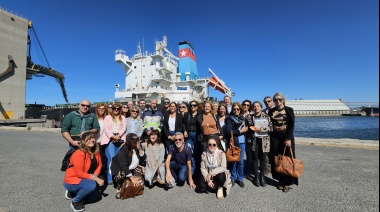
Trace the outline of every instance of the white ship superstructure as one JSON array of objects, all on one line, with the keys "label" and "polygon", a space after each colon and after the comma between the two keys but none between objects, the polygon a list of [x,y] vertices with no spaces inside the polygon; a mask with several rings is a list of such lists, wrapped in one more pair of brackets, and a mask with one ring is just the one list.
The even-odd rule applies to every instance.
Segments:
[{"label": "white ship superstructure", "polygon": [[[210,78],[199,78],[196,67],[195,54],[191,44],[187,41],[180,42],[179,57],[176,56],[167,49],[167,39],[165,35],[162,41],[155,41],[155,52],[151,53],[147,52],[143,53],[139,42],[137,46],[137,53],[130,58],[126,54],[125,50],[116,50],[115,57],[116,62],[122,67],[126,74],[125,83],[125,89],[120,89],[120,85],[116,84],[115,98],[120,100],[121,102],[130,101],[136,102],[140,99],[150,100],[151,99],[158,99],[159,102],[166,97],[175,102],[188,102],[192,100],[200,101],[207,97],[208,93],[207,89],[210,84]],[[214,88],[220,90],[228,95],[231,94],[230,89],[226,87],[222,81],[219,83],[213,83]]]}]

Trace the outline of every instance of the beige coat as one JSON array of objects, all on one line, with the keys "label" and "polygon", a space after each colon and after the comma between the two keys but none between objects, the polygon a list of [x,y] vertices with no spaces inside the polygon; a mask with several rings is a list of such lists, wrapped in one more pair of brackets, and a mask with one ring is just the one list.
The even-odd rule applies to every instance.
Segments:
[{"label": "beige coat", "polygon": [[[226,188],[226,191],[227,195],[228,195],[232,186],[231,177],[229,170],[227,170],[227,162],[225,153],[221,150],[217,149],[215,153],[213,154],[217,154],[217,161],[218,167],[213,169],[210,173],[212,176],[216,176],[218,174],[222,172],[224,172],[226,176],[226,181],[224,185],[224,188]],[[206,177],[209,173],[207,165],[207,159],[206,152],[203,152],[201,156],[202,160],[201,161],[201,171],[204,178],[206,178]]]}]

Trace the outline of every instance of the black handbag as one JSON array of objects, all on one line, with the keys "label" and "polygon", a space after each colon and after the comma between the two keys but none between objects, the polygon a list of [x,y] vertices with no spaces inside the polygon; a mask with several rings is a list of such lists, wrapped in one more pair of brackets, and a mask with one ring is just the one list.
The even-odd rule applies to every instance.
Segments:
[{"label": "black handbag", "polygon": [[70,159],[72,155],[76,150],[74,149],[70,149],[65,155],[62,161],[61,170],[62,171],[66,171],[67,168],[69,168]]}]

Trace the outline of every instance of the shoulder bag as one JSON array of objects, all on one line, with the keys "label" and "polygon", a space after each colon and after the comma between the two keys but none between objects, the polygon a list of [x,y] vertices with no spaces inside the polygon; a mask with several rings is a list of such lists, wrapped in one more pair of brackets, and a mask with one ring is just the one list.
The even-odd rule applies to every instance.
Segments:
[{"label": "shoulder bag", "polygon": [[274,158],[275,162],[275,170],[279,173],[289,176],[293,177],[298,178],[302,175],[304,166],[304,163],[300,160],[294,158],[293,155],[292,149],[293,148],[289,147],[291,155],[291,157],[285,156],[286,146],[282,155],[280,154]]},{"label": "shoulder bag", "polygon": [[234,141],[233,130],[231,130],[231,133],[230,144],[226,152],[226,157],[228,162],[239,162],[240,160],[240,155],[241,149],[238,147],[234,145]]},{"label": "shoulder bag", "polygon": [[138,179],[139,182],[142,182],[137,186],[135,187],[132,182],[129,178],[124,179],[124,180],[120,189],[120,198],[121,200],[138,196],[142,195],[144,192],[144,179],[145,167],[139,165],[133,172],[133,176]]}]

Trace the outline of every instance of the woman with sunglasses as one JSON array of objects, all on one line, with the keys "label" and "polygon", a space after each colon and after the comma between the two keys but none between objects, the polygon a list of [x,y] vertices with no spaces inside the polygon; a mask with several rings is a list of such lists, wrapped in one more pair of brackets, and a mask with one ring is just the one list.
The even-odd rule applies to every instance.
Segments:
[{"label": "woman with sunglasses", "polygon": [[[270,138],[268,133],[273,131],[272,123],[270,118],[262,109],[262,104],[258,101],[253,102],[252,113],[245,117],[246,124],[249,128],[246,134],[246,138],[247,144],[250,142],[250,147],[247,146],[247,151],[250,151],[252,156],[251,158],[252,162],[246,164],[252,164],[253,172],[255,176],[253,180],[253,184],[257,187],[261,186],[264,187],[266,186],[265,176],[265,172],[267,165],[267,154],[270,150]],[[258,126],[259,121],[262,123],[266,122],[267,125]],[[260,165],[260,174],[259,171],[259,163]],[[249,160],[248,157],[247,155],[247,160]]]},{"label": "woman with sunglasses", "polygon": [[165,180],[165,148],[163,144],[162,144],[160,140],[159,131],[157,130],[152,130],[146,143],[142,143],[141,145],[146,155],[146,164],[145,181],[147,181],[150,188],[152,188],[154,183],[157,182],[160,184],[164,184]]},{"label": "woman with sunglasses", "polygon": [[85,208],[83,202],[88,203],[96,201],[98,194],[97,186],[103,186],[104,180],[98,177],[101,171],[102,163],[100,156],[98,143],[97,145],[96,141],[95,136],[92,132],[86,132],[81,135],[80,140],[79,148],[72,154],[68,167],[65,173],[64,182],[63,184],[66,190],[65,195],[67,199],[72,199],[71,206],[74,211],[83,211]]},{"label": "woman with sunglasses", "polygon": [[121,113],[121,108],[119,104],[115,103],[112,107],[112,113],[106,116],[104,122],[105,133],[102,136],[102,140],[101,144],[105,146],[105,153],[107,160],[107,180],[108,184],[112,184],[112,176],[109,167],[112,159],[117,153],[122,143],[124,143],[126,136],[126,119]]},{"label": "woman with sunglasses", "polygon": [[131,109],[131,116],[127,118],[126,119],[126,135],[128,135],[130,133],[135,133],[140,139],[143,133],[143,122],[140,117],[140,109],[137,105],[133,105]]},{"label": "woman with sunglasses", "polygon": [[243,115],[241,113],[242,109],[241,104],[237,102],[232,104],[232,110],[229,117],[226,118],[226,132],[227,130],[226,139],[227,143],[226,145],[228,150],[230,145],[231,133],[232,131],[234,145],[239,147],[241,149],[240,156],[240,162],[230,162],[228,166],[231,173],[232,187],[235,181],[240,187],[244,188],[244,184],[243,180],[244,176],[244,167],[245,145],[245,138],[244,134],[248,131],[248,127],[245,124]]},{"label": "woman with sunglasses", "polygon": [[105,176],[103,177],[105,178],[106,169],[107,159],[105,155],[105,146],[101,145],[101,140],[105,130],[104,127],[104,120],[105,118],[108,114],[107,105],[104,103],[98,103],[96,106],[96,110],[95,114],[98,120],[100,128],[100,130],[96,136],[98,145],[99,145],[100,152],[102,163],[101,176]]},{"label": "woman with sunglasses", "polygon": [[279,154],[283,154],[284,149],[286,148],[286,155],[290,156],[290,148],[292,148],[293,155],[295,158],[295,145],[293,131],[294,130],[295,118],[294,113],[292,108],[285,106],[286,101],[284,96],[279,92],[273,95],[273,99],[276,106],[269,110],[268,114],[273,124],[273,131],[270,135],[270,158],[272,170],[272,177],[277,180],[278,180],[278,184],[277,188],[285,193],[290,191],[292,183],[298,185],[298,178],[287,176],[276,172],[274,164],[274,157]]},{"label": "woman with sunglasses", "polygon": [[141,147],[140,139],[135,133],[131,133],[126,136],[126,140],[125,145],[122,145],[119,151],[116,156],[112,158],[112,163],[110,168],[111,170],[113,182],[116,189],[116,197],[119,198],[119,194],[121,186],[125,178],[129,178],[135,187],[145,183],[144,180],[140,178],[143,173],[144,175],[144,170],[145,164],[146,156],[144,152]]},{"label": "woman with sunglasses", "polygon": [[131,110],[130,112],[129,108],[127,104],[123,104],[121,108],[123,108],[121,110],[121,114],[125,117],[127,118],[131,116]]},{"label": "woman with sunglasses", "polygon": [[169,112],[164,114],[163,131],[164,131],[165,139],[165,145],[166,149],[169,149],[170,145],[173,144],[174,140],[174,133],[179,132],[183,133],[185,129],[183,120],[183,116],[181,113],[177,112],[177,105],[174,101],[169,104]]},{"label": "woman with sunglasses", "polygon": [[182,114],[183,117],[185,114],[186,112],[187,114],[188,110],[186,106],[186,104],[182,103],[179,104],[179,108],[178,112]]},{"label": "woman with sunglasses", "polygon": [[[226,135],[227,134],[225,122],[226,117],[228,116],[227,111],[228,111],[227,106],[223,103],[221,104],[220,104],[217,110],[217,114],[219,117],[219,122],[224,135]],[[221,141],[222,146],[224,151],[226,151],[226,142],[227,142],[224,137]]]},{"label": "woman with sunglasses", "polygon": [[208,147],[206,151],[202,153],[201,158],[202,158],[201,165],[201,172],[203,177],[199,181],[199,185],[202,192],[207,192],[207,187],[213,189],[217,189],[216,195],[217,199],[223,199],[224,197],[223,191],[223,187],[226,188],[226,193],[228,196],[231,186],[231,180],[229,171],[227,169],[227,163],[226,156],[224,152],[221,148],[221,144],[218,136],[210,136],[208,142]]}]

